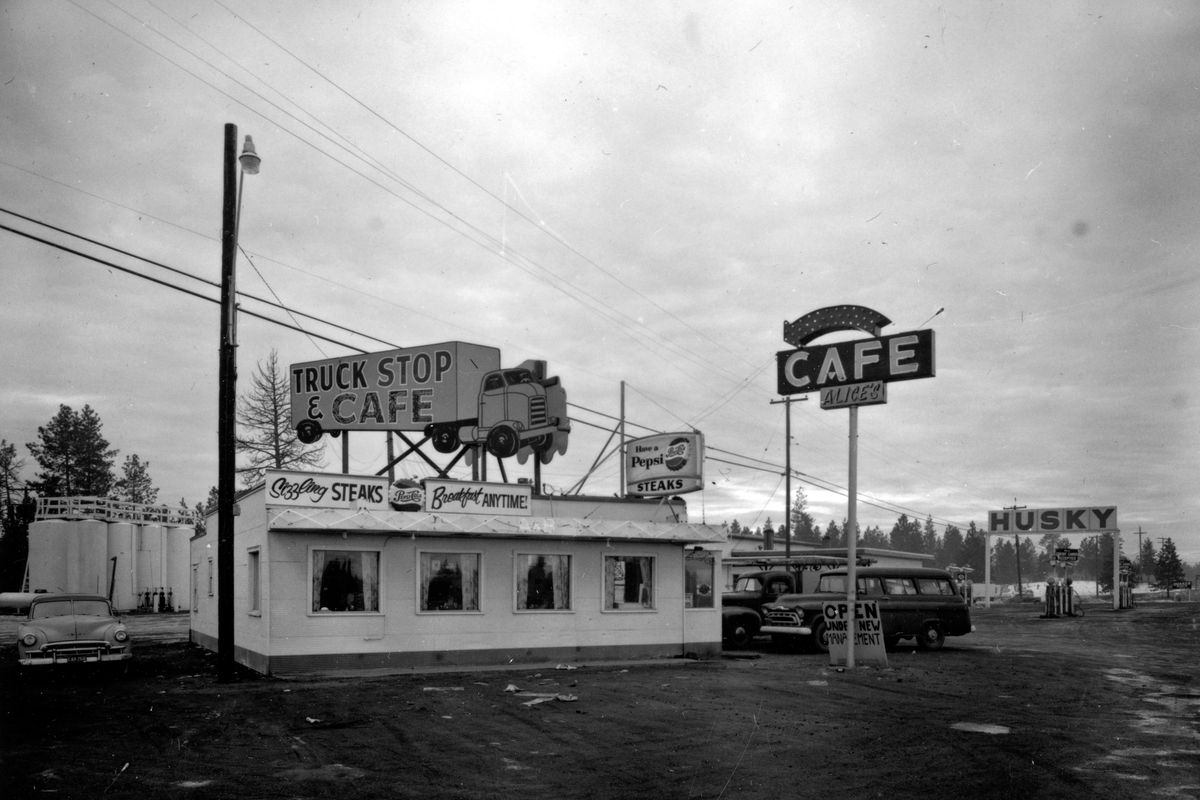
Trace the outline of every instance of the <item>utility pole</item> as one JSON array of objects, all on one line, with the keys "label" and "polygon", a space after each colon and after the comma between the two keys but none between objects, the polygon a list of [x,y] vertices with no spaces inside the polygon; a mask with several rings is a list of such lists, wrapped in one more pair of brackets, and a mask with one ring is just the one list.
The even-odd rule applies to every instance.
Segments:
[{"label": "utility pole", "polygon": [[791,552],[791,506],[792,502],[791,493],[791,415],[790,408],[792,403],[807,400],[807,397],[793,397],[789,396],[779,400],[772,400],[769,404],[785,404],[785,504],[783,528],[785,543],[785,559],[790,560]]},{"label": "utility pole", "polygon": [[[1023,596],[1022,580],[1021,575],[1021,546],[1019,534],[1014,532],[1015,546],[1017,581],[1017,597],[1019,598]],[[1027,508],[1027,506],[1017,506],[1017,497],[1014,497],[1014,505],[1010,507],[1005,507],[1004,510],[1010,510],[1014,512],[1014,521],[1015,519],[1015,511]]]}]

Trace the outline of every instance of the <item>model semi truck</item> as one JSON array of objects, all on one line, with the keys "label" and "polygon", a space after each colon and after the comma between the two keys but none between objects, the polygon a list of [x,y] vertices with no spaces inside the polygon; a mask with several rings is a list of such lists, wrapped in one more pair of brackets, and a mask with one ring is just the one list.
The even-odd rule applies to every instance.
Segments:
[{"label": "model semi truck", "polygon": [[499,349],[461,342],[444,343],[291,365],[290,370],[292,423],[301,442],[312,443],[326,432],[336,436],[343,430],[421,431],[439,452],[451,453],[466,445],[480,445],[497,458],[534,453],[547,464],[555,453],[565,453],[570,429],[565,392],[558,377],[546,377],[546,361],[528,360],[513,368],[501,369]]}]

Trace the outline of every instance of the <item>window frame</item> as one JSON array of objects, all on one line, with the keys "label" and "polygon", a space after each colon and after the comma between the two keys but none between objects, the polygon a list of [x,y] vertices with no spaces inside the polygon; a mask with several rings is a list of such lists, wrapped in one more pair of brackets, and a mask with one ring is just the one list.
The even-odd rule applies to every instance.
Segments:
[{"label": "window frame", "polygon": [[[484,557],[482,550],[419,549],[416,552],[415,612],[419,615],[434,615],[459,614],[478,615],[483,613],[483,598],[485,578]],[[453,556],[461,558],[469,556],[474,557],[476,573],[475,608],[466,608],[467,602],[464,594],[461,601],[463,608],[426,608],[427,585],[432,582],[432,576],[427,583],[425,576],[425,556]],[[460,584],[460,596],[463,591]]]},{"label": "window frame", "polygon": [[248,614],[252,616],[262,617],[262,600],[261,547],[256,546],[247,550],[247,581]]},{"label": "window frame", "polygon": [[[716,593],[715,582],[717,578],[715,552],[702,550],[685,552],[684,561],[684,606],[687,611],[710,611],[716,607],[715,598]],[[696,576],[696,592],[689,592],[689,566],[698,562],[708,568],[707,584],[700,582],[700,576]],[[694,595],[707,596],[707,605],[696,605]],[[703,591],[707,585],[707,595]]]},{"label": "window frame", "polygon": [[[382,548],[366,546],[350,546],[343,544],[330,545],[308,545],[307,550],[307,564],[306,571],[307,577],[305,598],[306,614],[311,617],[368,616],[378,616],[383,614],[385,585],[385,565]],[[376,558],[375,569],[375,609],[367,609],[366,596],[364,596],[364,608],[360,610],[322,610],[314,607],[319,600],[314,594],[315,587],[315,568],[314,557],[317,552],[330,553],[374,554]]]},{"label": "window frame", "polygon": [[[574,613],[574,558],[572,553],[557,551],[533,551],[519,550],[513,552],[513,611],[518,614],[535,613]],[[566,606],[532,607],[521,605],[522,593],[522,578],[528,579],[528,572],[533,567],[530,560],[536,558],[566,559],[565,582]],[[557,580],[558,571],[552,571],[551,577]],[[556,583],[552,591],[556,592],[561,584]],[[526,598],[528,597],[526,582]]]},{"label": "window frame", "polygon": [[[653,613],[658,611],[657,602],[657,587],[658,557],[654,554],[631,552],[625,553],[604,553],[602,559],[601,604],[601,613]],[[614,599],[611,606],[609,600],[610,592],[608,563],[610,559],[622,559],[624,564],[633,559],[650,561],[650,579],[648,589],[649,606],[640,597],[647,588],[644,580],[638,592],[640,599],[633,601],[623,601],[618,602]],[[620,585],[624,586],[624,572],[623,570]],[[614,592],[616,587],[614,576]]]}]

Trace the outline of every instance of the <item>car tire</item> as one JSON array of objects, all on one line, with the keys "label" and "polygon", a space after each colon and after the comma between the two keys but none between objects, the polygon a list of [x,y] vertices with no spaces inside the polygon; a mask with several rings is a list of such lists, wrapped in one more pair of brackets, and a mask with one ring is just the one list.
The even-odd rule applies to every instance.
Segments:
[{"label": "car tire", "polygon": [[815,622],[811,639],[813,649],[817,652],[827,654],[829,651],[828,630],[824,619],[820,619]]},{"label": "car tire", "polygon": [[935,623],[930,622],[925,624],[922,628],[920,634],[916,637],[919,649],[934,651],[939,650],[943,647],[945,640],[945,636],[940,627]]}]

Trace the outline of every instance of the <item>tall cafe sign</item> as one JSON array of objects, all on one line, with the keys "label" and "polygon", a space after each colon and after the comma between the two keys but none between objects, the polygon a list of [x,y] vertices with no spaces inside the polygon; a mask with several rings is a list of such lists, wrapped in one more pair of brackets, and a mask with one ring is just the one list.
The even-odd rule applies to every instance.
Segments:
[{"label": "tall cafe sign", "polygon": [[[931,329],[881,336],[879,331],[892,321],[878,312],[862,306],[842,305],[821,308],[783,325],[783,340],[795,349],[777,352],[777,373],[778,393],[785,396],[819,391],[822,409],[848,408],[850,416],[848,504],[847,531],[857,531],[857,412],[860,405],[882,404],[887,402],[886,384],[893,382],[935,376],[934,334]],[[848,575],[847,608],[856,608],[856,536],[849,536],[847,557]],[[861,331],[871,337],[825,344],[813,344],[824,335],[846,331]],[[855,615],[849,614],[845,666],[854,668]]]}]

